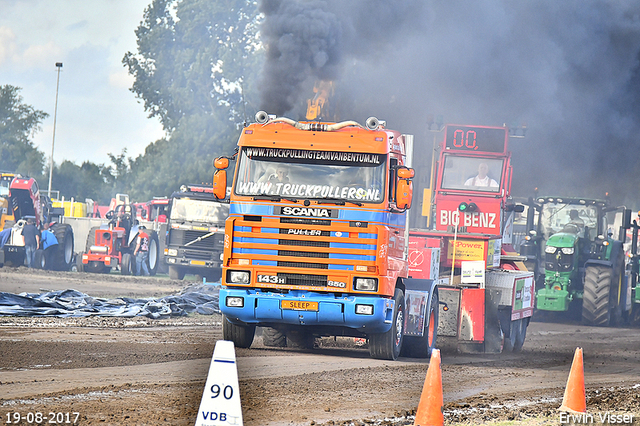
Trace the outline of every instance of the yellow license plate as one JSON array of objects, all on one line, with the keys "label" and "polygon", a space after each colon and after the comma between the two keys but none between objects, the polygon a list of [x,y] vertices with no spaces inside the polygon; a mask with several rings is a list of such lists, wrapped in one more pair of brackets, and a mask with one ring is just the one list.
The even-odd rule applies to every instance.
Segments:
[{"label": "yellow license plate", "polygon": [[205,261],[196,260],[192,260],[191,259],[190,264],[195,265],[199,265],[203,266],[205,265]]},{"label": "yellow license plate", "polygon": [[282,300],[281,303],[281,309],[296,310],[314,311],[318,311],[318,302],[303,301],[291,300]]}]

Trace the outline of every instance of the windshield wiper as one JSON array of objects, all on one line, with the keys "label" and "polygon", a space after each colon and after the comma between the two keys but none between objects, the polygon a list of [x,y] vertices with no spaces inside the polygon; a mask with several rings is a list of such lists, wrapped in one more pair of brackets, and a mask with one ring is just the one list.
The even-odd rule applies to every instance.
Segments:
[{"label": "windshield wiper", "polygon": [[359,202],[352,201],[335,198],[321,198],[323,199],[318,199],[318,204],[327,204],[332,203],[338,205],[346,205],[347,202],[357,206],[362,206],[363,204]]},{"label": "windshield wiper", "polygon": [[265,200],[263,199],[269,200],[275,202],[279,202],[283,200],[288,201],[295,203],[297,203],[301,200],[290,198],[282,197],[275,195],[255,195],[257,196],[253,196],[253,200]]}]

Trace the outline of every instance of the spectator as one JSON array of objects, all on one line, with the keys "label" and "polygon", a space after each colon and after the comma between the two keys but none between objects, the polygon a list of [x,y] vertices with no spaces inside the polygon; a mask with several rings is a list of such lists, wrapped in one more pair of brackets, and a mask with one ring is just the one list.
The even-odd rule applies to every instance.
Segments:
[{"label": "spectator", "polygon": [[7,228],[2,231],[0,231],[0,248],[2,248],[8,241],[11,235],[11,232],[12,228]]},{"label": "spectator", "polygon": [[22,234],[24,239],[26,260],[27,267],[31,268],[34,267],[35,251],[39,248],[40,242],[40,237],[39,232],[35,224],[34,218],[27,218],[27,224],[23,227]]},{"label": "spectator", "polygon": [[148,276],[150,275],[147,264],[149,255],[149,235],[145,232],[146,228],[145,226],[141,226],[137,229],[139,230],[135,249],[133,253],[136,259],[136,275],[143,275]]},{"label": "spectator", "polygon": [[44,229],[41,233],[41,247],[44,251],[45,260],[45,264],[50,266],[51,265],[50,261],[54,252],[57,248],[58,244],[58,240],[52,231],[50,231],[50,224],[46,222],[43,226]]}]

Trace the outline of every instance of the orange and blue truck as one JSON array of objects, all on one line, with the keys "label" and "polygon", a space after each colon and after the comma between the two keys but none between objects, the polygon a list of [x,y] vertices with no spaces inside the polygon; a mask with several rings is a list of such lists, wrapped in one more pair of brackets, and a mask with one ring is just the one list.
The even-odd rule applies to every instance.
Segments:
[{"label": "orange and blue truck", "polygon": [[[525,342],[527,326],[533,313],[534,277],[512,246],[513,218],[525,208],[511,199],[512,169],[508,127],[445,125],[432,161],[413,161],[414,138],[389,129],[373,117],[362,126],[354,122],[328,123],[294,121],[259,112],[254,123],[245,127],[239,139],[224,244],[222,287],[220,295],[224,337],[240,347],[249,347],[259,326],[265,346],[312,347],[317,336],[347,336],[366,339],[372,358],[395,359],[399,356],[428,357],[439,338],[454,342],[459,352],[519,351]],[[410,227],[408,213],[413,200],[413,176],[418,172],[431,177],[431,185],[423,189],[422,216]],[[215,159],[214,192],[219,199],[226,195],[228,157]],[[415,152],[429,152],[423,146]]]},{"label": "orange and blue truck", "polygon": [[[439,307],[436,280],[411,278],[408,265],[409,233],[408,213],[413,197],[411,158],[413,137],[385,127],[384,123],[371,116],[363,126],[353,121],[335,123],[299,122],[258,112],[255,122],[244,127],[239,139],[230,199],[230,213],[225,225],[222,285],[220,292],[220,308],[223,314],[223,336],[239,347],[250,347],[257,328],[261,326],[265,345],[311,347],[318,336],[345,336],[367,339],[371,357],[394,360],[400,355],[428,357],[435,345]],[[214,162],[214,192],[219,199],[226,197],[228,157],[219,157]]]}]

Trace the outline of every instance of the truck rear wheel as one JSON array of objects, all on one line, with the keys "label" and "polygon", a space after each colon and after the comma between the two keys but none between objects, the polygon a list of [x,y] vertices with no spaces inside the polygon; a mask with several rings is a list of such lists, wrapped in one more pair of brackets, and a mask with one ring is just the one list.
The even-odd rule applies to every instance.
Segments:
[{"label": "truck rear wheel", "polygon": [[223,325],[223,339],[232,341],[236,347],[243,348],[249,348],[253,341],[256,327],[253,325],[239,325],[231,323],[224,314],[222,319]]},{"label": "truck rear wheel", "polygon": [[131,261],[133,259],[131,254],[129,253],[123,253],[122,258],[121,271],[122,275],[133,275],[133,270],[135,263]]},{"label": "truck rear wheel", "polygon": [[287,345],[286,338],[285,334],[278,330],[274,328],[270,327],[262,327],[262,337],[264,346],[273,347],[286,347]]},{"label": "truck rear wheel", "polygon": [[404,292],[400,289],[396,289],[394,296],[394,304],[393,321],[390,330],[385,333],[373,334],[368,335],[369,341],[370,356],[377,359],[396,360],[400,353],[403,343],[404,321],[405,312],[404,301]]},{"label": "truck rear wheel", "polygon": [[51,264],[47,266],[51,269],[61,271],[69,271],[73,262],[74,246],[73,228],[69,224],[57,223],[51,227],[51,230],[54,234],[58,242],[57,248],[53,252],[51,258]]},{"label": "truck rear wheel", "polygon": [[587,267],[585,273],[582,315],[583,323],[587,325],[604,326],[609,326],[611,322],[610,305],[610,295],[613,271],[611,267],[596,265]]},{"label": "truck rear wheel", "polygon": [[169,266],[169,277],[174,280],[180,280],[184,279],[185,273],[185,271],[181,268],[177,266]]},{"label": "truck rear wheel", "polygon": [[159,261],[159,252],[160,254],[158,236],[155,231],[149,231],[149,244],[147,265],[150,275],[151,276],[155,276],[157,272]]},{"label": "truck rear wheel", "polygon": [[420,358],[430,357],[436,343],[439,313],[439,298],[436,290],[432,295],[430,304],[427,308],[425,315],[424,333],[422,337],[405,336],[401,355],[405,356]]}]

